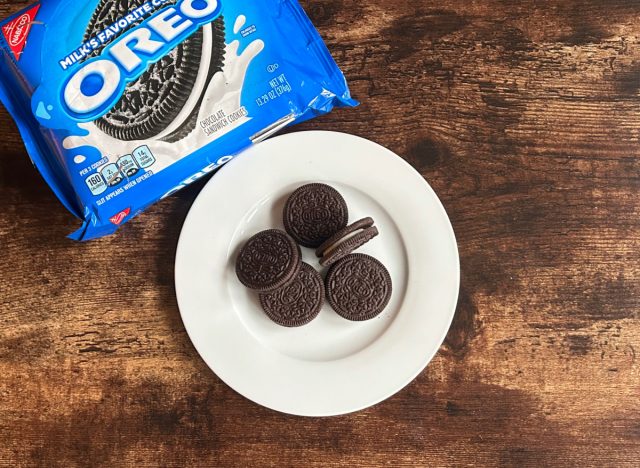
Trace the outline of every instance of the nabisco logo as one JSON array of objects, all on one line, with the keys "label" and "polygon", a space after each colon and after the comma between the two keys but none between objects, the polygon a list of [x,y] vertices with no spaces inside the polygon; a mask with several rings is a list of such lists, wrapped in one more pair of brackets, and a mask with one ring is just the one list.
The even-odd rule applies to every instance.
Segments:
[{"label": "nabisco logo", "polygon": [[131,212],[131,208],[128,208],[114,216],[110,218],[111,223],[117,226],[119,226],[126,218]]},{"label": "nabisco logo", "polygon": [[39,4],[33,7],[29,10],[18,17],[14,19],[2,28],[3,35],[17,60],[19,60],[22,52],[26,45],[26,41],[32,25],[40,6]]},{"label": "nabisco logo", "polygon": [[25,27],[29,25],[31,20],[29,15],[25,13],[21,16],[13,23],[8,26],[6,32],[6,36],[11,47],[17,47],[23,43],[26,40]]}]

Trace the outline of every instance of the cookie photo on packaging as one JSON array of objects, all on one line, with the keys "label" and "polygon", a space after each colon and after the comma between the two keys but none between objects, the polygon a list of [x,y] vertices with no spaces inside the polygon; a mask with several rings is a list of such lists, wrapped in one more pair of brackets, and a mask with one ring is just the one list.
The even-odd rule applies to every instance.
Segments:
[{"label": "cookie photo on packaging", "polygon": [[333,108],[355,106],[344,77],[297,0],[265,0],[258,2],[225,0],[42,0],[0,23],[0,99],[16,121],[32,161],[65,206],[84,223],[71,237],[77,240],[88,240],[110,234],[153,203],[174,193],[219,168],[248,147],[261,141],[287,126],[330,112]]},{"label": "cookie photo on packaging", "polygon": [[[131,141],[155,138],[170,142],[180,140],[196,129],[198,112],[204,98],[204,91],[215,74],[223,70],[225,49],[225,19],[221,16],[211,23],[203,26],[191,36],[172,50],[158,62],[151,64],[139,78],[126,86],[124,94],[109,112],[95,121],[96,126],[106,134],[123,141]],[[133,8],[139,8],[146,4],[146,0],[101,0],[93,14],[84,36],[84,41],[89,41],[99,32],[127,14]],[[116,36],[122,35],[136,26],[140,21],[121,30]],[[93,51],[90,57],[98,55],[103,48],[98,48]],[[175,5],[178,0],[169,0],[165,5]]]}]

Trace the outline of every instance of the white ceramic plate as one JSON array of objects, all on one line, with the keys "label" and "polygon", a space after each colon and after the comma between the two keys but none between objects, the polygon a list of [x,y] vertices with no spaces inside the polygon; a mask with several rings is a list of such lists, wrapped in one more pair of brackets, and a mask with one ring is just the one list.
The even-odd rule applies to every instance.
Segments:
[{"label": "white ceramic plate", "polygon": [[[454,233],[442,204],[424,179],[400,157],[375,143],[354,136],[331,132],[303,132],[285,135],[258,144],[224,167],[201,192],[186,220],[178,245],[175,273],[177,298],[185,327],[200,355],[214,372],[233,389],[257,403],[278,411],[303,416],[331,416],[357,411],[387,399],[411,382],[425,367],[441,346],[454,316],[459,290],[459,259]],[[349,205],[350,222],[371,215],[382,234],[359,250],[380,259],[389,269],[394,285],[393,299],[383,314],[370,322],[354,323],[341,318],[326,304],[314,323],[292,330],[272,323],[261,310],[256,294],[241,286],[235,275],[235,258],[243,242],[263,229],[282,228],[282,211],[285,200],[294,189],[308,182],[326,182],[340,191]],[[303,248],[303,259],[320,269],[312,250]]]}]

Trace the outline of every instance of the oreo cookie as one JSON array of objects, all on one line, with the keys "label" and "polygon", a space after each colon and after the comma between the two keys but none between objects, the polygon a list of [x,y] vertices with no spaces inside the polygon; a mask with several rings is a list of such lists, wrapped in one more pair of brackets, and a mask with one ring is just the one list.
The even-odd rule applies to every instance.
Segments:
[{"label": "oreo cookie", "polygon": [[[175,142],[185,137],[196,128],[197,118],[206,89],[214,74],[223,69],[225,48],[225,29],[223,16],[204,26],[157,62],[150,65],[138,79],[128,84],[121,98],[109,112],[95,121],[95,125],[106,134],[123,141],[145,140],[153,138],[169,142]],[[85,32],[84,40],[89,41],[93,36],[148,2],[144,0],[100,0]],[[119,31],[114,39],[126,33],[141,23],[142,18]],[[99,55],[106,45],[93,51],[87,58]],[[179,0],[167,0],[162,6],[175,5]]]},{"label": "oreo cookie", "polygon": [[346,227],[338,232],[319,247],[316,251],[316,255],[321,258],[320,263],[323,267],[327,267],[338,261],[361,247],[374,238],[378,236],[379,232],[375,226],[373,218],[367,217],[356,222]]},{"label": "oreo cookie", "polygon": [[242,248],[236,260],[236,274],[241,283],[250,289],[265,293],[275,291],[285,286],[296,277],[301,265],[301,253],[299,247],[285,232],[275,229],[260,232],[249,239]]},{"label": "oreo cookie", "polygon": [[388,271],[382,263],[369,255],[361,254],[351,254],[334,264],[329,270],[326,280],[326,295],[331,306],[339,315],[348,320],[355,321],[364,321],[372,319],[381,314],[389,303],[392,293],[392,281]]},{"label": "oreo cookie", "polygon": [[259,297],[261,305],[265,313],[273,322],[286,327],[298,327],[308,324],[318,316],[325,300],[324,286],[322,276],[311,266],[303,262],[301,267],[294,279],[284,287],[275,292],[263,294]]},{"label": "oreo cookie", "polygon": [[302,246],[312,248],[317,248],[337,232],[347,226],[348,220],[348,207],[342,195],[335,189],[325,184],[313,183],[301,187],[294,191],[285,204],[283,219],[286,231]]}]

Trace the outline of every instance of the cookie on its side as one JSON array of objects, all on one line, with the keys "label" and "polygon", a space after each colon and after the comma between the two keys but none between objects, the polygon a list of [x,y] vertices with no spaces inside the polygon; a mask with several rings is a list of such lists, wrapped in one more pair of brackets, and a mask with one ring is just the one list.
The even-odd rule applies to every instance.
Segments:
[{"label": "cookie on its side", "polygon": [[323,243],[316,251],[316,256],[321,257],[320,264],[324,267],[328,267],[361,247],[380,234],[378,230],[374,225],[374,221],[371,217],[367,217],[352,224],[339,231],[333,236]]},{"label": "cookie on its side", "polygon": [[325,253],[320,261],[321,266],[325,267],[329,267],[343,258],[351,254],[379,235],[378,227],[373,226],[353,235],[353,236],[339,243]]}]

